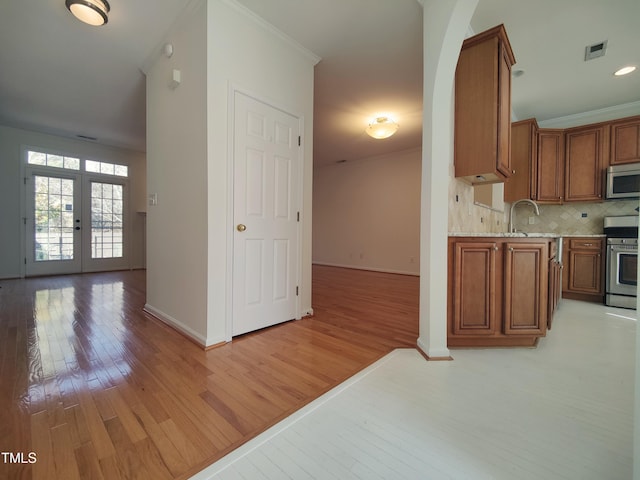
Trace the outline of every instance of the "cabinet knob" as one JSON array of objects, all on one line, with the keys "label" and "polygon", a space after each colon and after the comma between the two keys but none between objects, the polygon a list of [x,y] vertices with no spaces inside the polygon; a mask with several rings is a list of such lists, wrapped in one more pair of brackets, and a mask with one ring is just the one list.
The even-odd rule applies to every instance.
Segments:
[{"label": "cabinet knob", "polygon": [[513,252],[514,250],[514,248],[513,247],[509,247],[509,252]]}]

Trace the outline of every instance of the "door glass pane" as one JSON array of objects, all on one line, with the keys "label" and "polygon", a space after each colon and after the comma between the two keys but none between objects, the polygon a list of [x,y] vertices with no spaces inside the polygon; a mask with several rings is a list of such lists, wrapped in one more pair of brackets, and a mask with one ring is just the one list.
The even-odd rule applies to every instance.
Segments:
[{"label": "door glass pane", "polygon": [[625,253],[619,255],[619,283],[625,285],[637,286],[637,254],[623,254]]},{"label": "door glass pane", "polygon": [[35,175],[35,210],[35,248],[34,257],[35,261],[73,260],[74,256],[73,246],[74,234],[73,220],[74,214],[74,205],[73,198],[74,180],[42,176]]},{"label": "door glass pane", "polygon": [[123,191],[123,185],[95,182],[91,182],[91,259],[123,257],[123,209],[122,205]]}]

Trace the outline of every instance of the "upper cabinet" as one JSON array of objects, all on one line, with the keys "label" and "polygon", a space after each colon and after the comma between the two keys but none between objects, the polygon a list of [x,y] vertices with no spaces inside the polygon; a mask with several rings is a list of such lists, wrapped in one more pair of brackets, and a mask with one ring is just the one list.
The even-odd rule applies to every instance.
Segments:
[{"label": "upper cabinet", "polygon": [[539,129],[537,141],[537,166],[534,174],[536,179],[534,194],[531,198],[539,203],[552,204],[559,204],[563,203],[564,187],[565,154],[564,147],[564,134],[563,130],[555,129]]},{"label": "upper cabinet", "polygon": [[611,138],[610,165],[616,165],[630,163],[640,162],[640,116],[636,116],[612,122],[611,125]]},{"label": "upper cabinet", "polygon": [[601,201],[603,196],[603,177],[606,166],[605,162],[608,155],[609,125],[598,125],[568,129],[565,132],[565,173],[564,202],[573,202]]},{"label": "upper cabinet", "polygon": [[523,198],[529,198],[534,199],[536,190],[537,150],[538,128],[536,120],[532,119],[525,120],[513,123],[511,130],[511,165],[514,173],[504,185],[504,200],[507,202],[513,202]]},{"label": "upper cabinet", "polygon": [[511,66],[516,62],[503,24],[464,40],[456,70],[455,85],[455,139],[454,154],[455,176],[460,177],[472,184],[501,182],[512,175],[511,156]]},{"label": "upper cabinet", "polygon": [[604,187],[607,166],[640,162],[640,115],[617,120],[565,129],[550,129],[538,128],[535,118],[512,123],[512,139],[511,152],[514,174],[505,184],[505,201],[512,202],[521,198],[529,198],[540,203],[559,204],[570,202],[601,202],[604,198]]}]

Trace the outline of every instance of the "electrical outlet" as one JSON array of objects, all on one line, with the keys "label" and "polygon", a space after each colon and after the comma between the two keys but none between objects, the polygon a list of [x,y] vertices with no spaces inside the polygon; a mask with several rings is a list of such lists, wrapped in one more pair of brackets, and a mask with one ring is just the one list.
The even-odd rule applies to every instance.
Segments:
[{"label": "electrical outlet", "polygon": [[528,224],[531,225],[535,224],[535,217],[533,216],[529,216],[528,219]]}]

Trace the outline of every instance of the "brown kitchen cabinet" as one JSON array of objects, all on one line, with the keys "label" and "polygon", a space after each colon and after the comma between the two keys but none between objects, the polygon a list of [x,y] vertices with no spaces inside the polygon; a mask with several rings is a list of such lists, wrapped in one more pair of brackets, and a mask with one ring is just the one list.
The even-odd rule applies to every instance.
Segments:
[{"label": "brown kitchen cabinet", "polygon": [[[515,172],[505,183],[505,201],[512,202],[522,198],[529,198],[541,204],[562,204],[566,202],[601,202],[604,197],[604,184],[606,169],[609,165],[616,165],[640,162],[640,115],[616,120],[566,129],[552,129],[538,128],[534,118],[512,123],[512,165]],[[532,138],[536,139],[534,144]]]},{"label": "brown kitchen cabinet", "polygon": [[497,270],[496,258],[499,248],[497,242],[493,241],[467,239],[450,243],[449,249],[452,255],[449,262],[453,272],[449,276],[453,283],[453,294],[450,314],[451,322],[451,334],[456,335],[469,335],[476,336],[495,335],[498,328],[496,305],[500,303],[499,294],[496,290],[496,285],[502,276]]},{"label": "brown kitchen cabinet", "polygon": [[600,125],[573,128],[565,130],[565,169],[564,202],[581,202],[602,201],[604,184],[604,172],[608,163],[609,147],[609,125],[600,124]]},{"label": "brown kitchen cabinet", "polygon": [[604,240],[600,237],[570,237],[564,239],[564,249],[567,259],[565,273],[563,277],[563,287],[562,294],[564,298],[603,303],[604,299]]},{"label": "brown kitchen cabinet", "polygon": [[544,335],[547,327],[548,281],[548,242],[525,243],[505,242],[504,247],[504,292],[504,334],[509,335],[532,335],[537,337]]},{"label": "brown kitchen cabinet", "polygon": [[501,25],[464,40],[458,61],[455,78],[455,124],[454,155],[455,175],[472,184],[501,182],[512,175],[510,148],[511,124],[511,68],[515,60],[504,26]]},{"label": "brown kitchen cabinet", "polygon": [[514,202],[520,199],[526,198],[535,199],[537,185],[536,178],[537,167],[538,135],[538,125],[536,119],[533,118],[512,123],[511,128],[511,163],[514,174],[504,183],[504,200],[507,202]]},{"label": "brown kitchen cabinet", "polygon": [[535,194],[533,198],[536,202],[547,204],[560,204],[563,202],[564,190],[565,151],[564,150],[564,130],[558,129],[539,129],[538,134],[538,153],[537,169],[535,173],[536,179],[536,184]]},{"label": "brown kitchen cabinet", "polygon": [[453,347],[534,346],[539,337],[545,336],[548,322],[549,260],[549,248],[550,240],[500,237],[449,237],[448,346]]},{"label": "brown kitchen cabinet", "polygon": [[610,165],[616,165],[640,162],[640,116],[630,117],[616,121],[610,122],[610,157],[609,161]]}]

